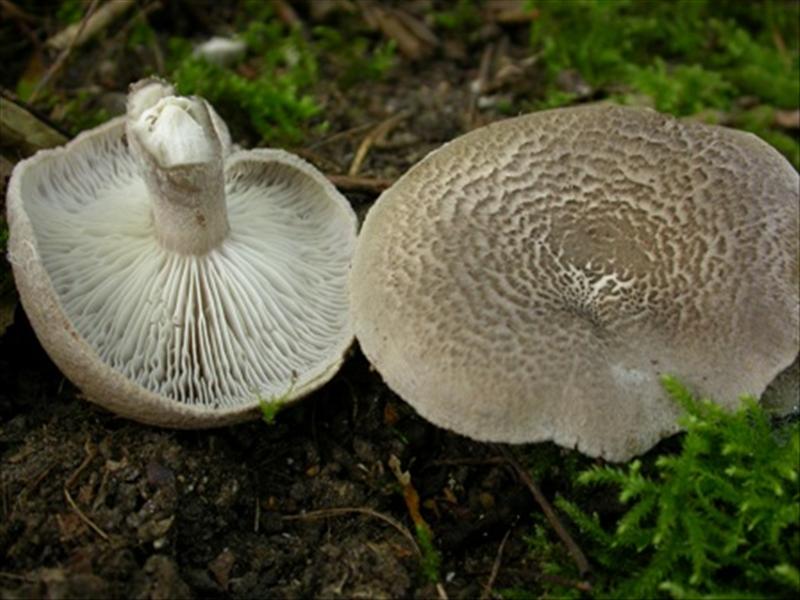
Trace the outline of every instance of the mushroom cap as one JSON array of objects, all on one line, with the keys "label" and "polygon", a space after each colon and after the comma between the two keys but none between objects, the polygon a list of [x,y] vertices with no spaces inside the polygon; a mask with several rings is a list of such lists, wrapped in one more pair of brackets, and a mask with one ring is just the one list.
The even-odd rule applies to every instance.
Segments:
[{"label": "mushroom cap", "polygon": [[127,143],[124,116],[78,136],[64,147],[42,151],[17,165],[9,183],[7,200],[10,258],[23,304],[38,337],[56,364],[91,400],[115,412],[146,423],[178,427],[219,426],[257,416],[260,399],[287,401],[303,396],[329,380],[339,368],[353,335],[347,295],[347,273],[355,244],[357,220],[348,202],[315,168],[297,157],[279,150],[234,151],[225,161],[225,183],[230,233],[220,246],[200,256],[166,251],[155,239],[151,207],[139,166]]},{"label": "mushroom cap", "polygon": [[548,440],[617,462],[647,450],[660,439],[677,431],[678,409],[661,390],[660,375],[672,373],[697,392],[727,407],[737,406],[741,394],[760,395],[775,375],[793,361],[799,346],[798,174],[779,153],[752,134],[675,119],[646,109],[595,105],[541,112],[499,122],[468,133],[428,155],[381,195],[365,218],[351,270],[351,303],[359,345],[390,387],[431,422],[479,440],[518,443]]}]

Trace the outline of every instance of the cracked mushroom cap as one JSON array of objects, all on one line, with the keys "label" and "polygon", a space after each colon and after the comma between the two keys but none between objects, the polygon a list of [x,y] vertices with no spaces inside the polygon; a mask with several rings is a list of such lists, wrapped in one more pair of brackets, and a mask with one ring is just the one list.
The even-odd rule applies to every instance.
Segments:
[{"label": "cracked mushroom cap", "polygon": [[337,371],[353,338],[345,283],[356,236],[356,218],[345,198],[310,164],[279,149],[232,152],[226,126],[203,99],[174,97],[174,90],[162,82],[146,81],[133,86],[126,116],[82,134],[62,148],[43,151],[18,164],[8,186],[9,253],[23,305],[42,344],[59,367],[93,401],[127,417],[151,424],[181,427],[217,426],[257,416],[259,399],[288,401],[302,396],[326,382]]},{"label": "cracked mushroom cap", "polygon": [[479,440],[520,443],[548,440],[614,461],[627,460],[676,431],[678,410],[661,389],[660,375],[671,373],[698,392],[732,409],[742,394],[761,395],[768,383],[797,356],[800,307],[798,273],[798,174],[780,154],[752,134],[675,119],[644,109],[596,105],[542,112],[500,122],[468,133],[427,156],[386,191],[369,211],[361,232],[351,274],[351,300],[357,340],[388,385],[431,422]]}]

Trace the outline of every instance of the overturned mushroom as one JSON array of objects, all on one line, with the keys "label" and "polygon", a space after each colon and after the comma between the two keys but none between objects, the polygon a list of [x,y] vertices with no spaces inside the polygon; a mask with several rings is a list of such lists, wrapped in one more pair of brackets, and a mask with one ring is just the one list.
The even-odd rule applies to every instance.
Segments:
[{"label": "overturned mushroom", "polygon": [[353,262],[351,296],[356,334],[363,350],[391,388],[434,423],[477,439],[518,443],[547,440],[612,460],[624,460],[645,450],[676,430],[677,409],[661,390],[659,375],[669,373],[725,406],[734,407],[742,394],[758,394],[798,353],[798,174],[780,154],[751,134],[676,120],[649,110],[597,105],[538,113],[493,124],[463,136],[426,157],[382,195],[367,215]]},{"label": "overturned mushroom", "polygon": [[257,413],[259,399],[294,400],[318,387],[336,372],[353,337],[346,291],[347,272],[355,242],[356,220],[350,205],[318,171],[297,157],[276,149],[232,152],[226,126],[203,99],[176,97],[170,86],[150,79],[131,88],[127,115],[81,135],[64,147],[41,152],[17,165],[9,184],[10,255],[21,299],[39,339],[58,366],[95,402],[123,415],[148,423],[182,427],[214,426],[242,420]]}]

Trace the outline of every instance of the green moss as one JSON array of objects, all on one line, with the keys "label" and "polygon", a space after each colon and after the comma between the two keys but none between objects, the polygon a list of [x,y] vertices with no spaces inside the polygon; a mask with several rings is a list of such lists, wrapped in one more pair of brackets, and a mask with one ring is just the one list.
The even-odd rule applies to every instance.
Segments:
[{"label": "green moss", "polygon": [[342,84],[347,85],[367,80],[380,80],[385,78],[391,69],[396,63],[396,45],[394,41],[375,44],[365,37],[358,35],[348,37],[342,30],[325,26],[318,26],[313,29],[315,51],[321,55],[326,55],[340,73],[339,78]]},{"label": "green moss", "polygon": [[421,567],[424,577],[429,581],[433,583],[440,581],[440,574],[441,556],[433,542],[431,533],[427,526],[418,523],[415,530],[418,545],[422,554],[421,561]]},{"label": "green moss", "polygon": [[651,98],[654,106],[657,110],[678,115],[691,115],[708,108],[724,108],[729,106],[734,90],[732,85],[716,71],[710,71],[699,65],[679,65],[669,68],[663,60],[657,57],[649,67],[641,67],[631,64],[627,69],[625,75],[634,90]]},{"label": "green moss", "polygon": [[304,126],[320,112],[320,107],[308,92],[317,79],[317,62],[314,54],[298,32],[287,32],[282,25],[274,21],[251,23],[242,36],[247,45],[250,54],[242,68],[224,68],[192,55],[191,43],[183,39],[173,38],[170,43],[171,79],[180,93],[201,95],[213,104],[222,115],[236,127],[251,127],[263,141],[278,143],[296,142],[301,138]]},{"label": "green moss", "polygon": [[275,425],[277,414],[285,407],[285,402],[283,402],[279,399],[273,399],[267,400],[263,399],[259,399],[259,404],[262,414],[262,420],[268,425]]},{"label": "green moss", "polygon": [[433,20],[435,24],[443,29],[451,31],[455,33],[464,33],[480,26],[481,22],[480,6],[484,3],[473,0],[458,0],[455,2],[449,2],[447,10],[436,11],[432,13]]},{"label": "green moss", "polygon": [[[663,380],[667,392],[686,411],[681,423],[686,429],[679,454],[663,454],[651,460],[636,460],[625,467],[596,467],[579,473],[575,483],[598,494],[616,493],[624,513],[587,513],[578,502],[559,497],[556,506],[570,517],[581,533],[581,542],[596,568],[597,577],[593,594],[599,598],[660,597],[794,597],[800,590],[800,446],[800,425],[797,421],[774,431],[768,416],[753,398],[744,398],[740,410],[731,414],[709,401],[695,399],[672,378]],[[537,550],[547,566],[565,577],[576,578],[562,559],[554,561],[540,550],[548,547],[547,539],[535,539]],[[555,586],[549,592],[573,593]]]},{"label": "green moss", "polygon": [[258,397],[259,406],[262,414],[262,420],[268,425],[274,425],[278,414],[281,411],[286,407],[290,399],[295,383],[293,380],[291,384],[283,395],[272,396],[266,399]]},{"label": "green moss", "polygon": [[140,16],[137,16],[132,27],[126,43],[129,48],[135,48],[139,46],[145,46],[155,42],[156,37],[156,33],[144,18]]},{"label": "green moss", "polygon": [[[679,115],[688,115],[710,109],[730,111],[741,97],[756,98],[761,104],[788,109],[797,107],[800,94],[800,3],[775,0],[752,2],[685,0],[674,2],[636,2],[632,0],[575,0],[568,2],[541,0],[530,0],[527,5],[538,12],[529,32],[532,49],[540,55],[546,78],[541,99],[533,99],[534,108],[561,106],[573,102],[574,96],[557,88],[556,77],[563,70],[574,69],[600,94],[625,102],[645,95],[656,109]],[[769,142],[773,142],[797,167],[798,141],[770,125],[754,131]]]},{"label": "green moss", "polygon": [[66,24],[70,24],[78,22],[83,16],[88,4],[81,0],[62,0],[57,9],[55,15],[57,20],[61,23]]}]

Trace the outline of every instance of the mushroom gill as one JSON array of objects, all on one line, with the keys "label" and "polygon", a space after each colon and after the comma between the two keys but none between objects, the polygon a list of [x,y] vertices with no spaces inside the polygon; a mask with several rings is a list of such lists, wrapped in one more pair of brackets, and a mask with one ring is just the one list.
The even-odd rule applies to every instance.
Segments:
[{"label": "mushroom gill", "polygon": [[40,341],[62,371],[94,401],[118,413],[147,423],[184,427],[216,426],[256,416],[260,399],[295,400],[320,386],[337,372],[353,336],[345,283],[356,238],[356,218],[345,198],[310,164],[281,150],[232,151],[226,125],[203,99],[175,97],[173,88],[155,79],[133,85],[126,116],[82,134],[66,146],[41,152],[17,165],[9,184],[10,253],[22,302]]}]

